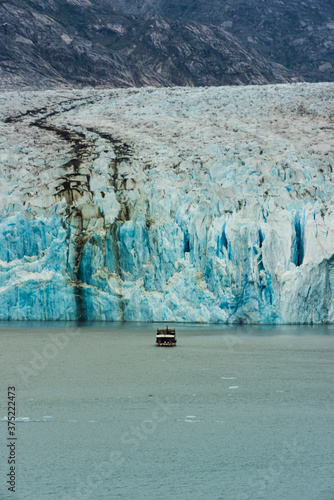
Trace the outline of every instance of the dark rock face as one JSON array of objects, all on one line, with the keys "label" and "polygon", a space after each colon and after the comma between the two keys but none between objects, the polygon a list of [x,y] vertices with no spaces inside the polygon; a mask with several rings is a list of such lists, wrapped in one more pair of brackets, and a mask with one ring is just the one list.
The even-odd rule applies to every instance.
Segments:
[{"label": "dark rock face", "polygon": [[115,53],[102,46],[97,46],[88,39],[79,35],[78,31],[55,20],[52,15],[54,4],[50,2],[51,10],[45,14],[23,3],[5,2],[0,5],[0,19],[2,20],[0,44],[1,88],[39,88],[65,86],[87,86],[102,85],[112,81],[113,86],[121,86],[134,85],[132,73],[124,60]]},{"label": "dark rock face", "polygon": [[150,12],[185,21],[195,21],[220,25],[239,39],[248,46],[252,46],[263,56],[283,65],[293,71],[303,76],[305,80],[313,82],[322,81],[334,81],[334,0],[197,0],[181,0],[174,2],[167,0],[109,0],[112,5],[127,12],[140,13]]},{"label": "dark rock face", "polygon": [[191,86],[261,84],[294,81],[300,79],[295,73],[266,59],[253,49],[244,45],[220,26],[205,25],[194,22],[180,22],[149,14],[141,15],[124,14],[112,8],[106,0],[9,0],[0,3],[0,89],[30,88],[35,89],[65,87],[90,87],[165,86],[186,85]]}]

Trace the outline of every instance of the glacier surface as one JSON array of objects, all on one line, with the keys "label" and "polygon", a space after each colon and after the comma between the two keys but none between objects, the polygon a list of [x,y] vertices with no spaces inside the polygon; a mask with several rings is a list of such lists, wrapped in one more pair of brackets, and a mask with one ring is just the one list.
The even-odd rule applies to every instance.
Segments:
[{"label": "glacier surface", "polygon": [[73,320],[154,321],[242,323],[334,323],[334,212],[333,208],[334,106],[334,84],[321,83],[251,87],[145,89],[30,92],[0,93],[0,320]]}]

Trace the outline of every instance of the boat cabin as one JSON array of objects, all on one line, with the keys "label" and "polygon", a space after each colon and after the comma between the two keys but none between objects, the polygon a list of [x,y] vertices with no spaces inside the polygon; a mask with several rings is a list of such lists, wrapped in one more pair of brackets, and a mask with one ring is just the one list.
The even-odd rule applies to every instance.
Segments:
[{"label": "boat cabin", "polygon": [[157,329],[156,339],[156,343],[154,343],[158,346],[175,346],[177,341],[175,337],[175,329],[168,328],[168,326],[165,328],[161,329]]}]

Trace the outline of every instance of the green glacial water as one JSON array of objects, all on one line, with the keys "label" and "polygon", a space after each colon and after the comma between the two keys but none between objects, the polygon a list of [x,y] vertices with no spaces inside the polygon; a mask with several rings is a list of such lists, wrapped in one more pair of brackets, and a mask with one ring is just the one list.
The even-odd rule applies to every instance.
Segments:
[{"label": "green glacial water", "polygon": [[[111,499],[194,500],[334,500],[334,327],[239,327],[175,325],[178,343],[176,348],[154,347],[156,324],[104,324],[82,325],[54,323],[1,323],[0,328],[0,379],[1,383],[0,446],[1,499],[28,500]],[[7,388],[15,387],[16,416],[15,437],[15,493],[7,491],[8,455]]]}]

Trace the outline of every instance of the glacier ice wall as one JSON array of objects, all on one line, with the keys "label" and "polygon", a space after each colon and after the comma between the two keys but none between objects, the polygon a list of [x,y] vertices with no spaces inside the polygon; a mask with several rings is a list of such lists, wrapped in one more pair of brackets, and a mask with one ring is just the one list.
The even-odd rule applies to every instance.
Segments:
[{"label": "glacier ice wall", "polygon": [[0,94],[0,151],[1,178],[0,195],[0,319],[33,320],[59,319],[247,323],[325,323],[334,321],[333,298],[334,289],[333,130],[333,84],[298,84],[265,87],[229,88],[74,91]]}]

